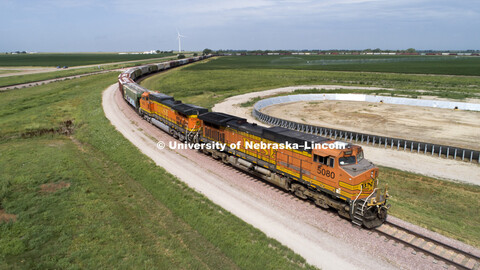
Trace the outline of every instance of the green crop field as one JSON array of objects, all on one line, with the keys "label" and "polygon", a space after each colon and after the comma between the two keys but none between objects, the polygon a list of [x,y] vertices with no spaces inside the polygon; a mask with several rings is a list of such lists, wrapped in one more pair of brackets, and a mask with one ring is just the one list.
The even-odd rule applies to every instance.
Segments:
[{"label": "green crop field", "polygon": [[480,76],[480,57],[468,56],[407,56],[385,55],[285,55],[279,56],[236,56],[222,57],[208,65],[191,67],[192,70],[215,70],[224,69],[228,70],[243,69],[285,69],[308,70],[352,71],[403,73],[432,74],[467,75]]},{"label": "green crop field", "polygon": [[64,53],[66,54],[58,53],[40,53],[36,54],[0,54],[0,66],[46,66],[51,67],[62,66],[60,67],[66,66],[71,67],[76,66],[111,63],[138,60],[144,60],[153,58],[157,58],[174,55],[169,53],[157,54],[123,54],[121,55],[117,53]]},{"label": "green crop field", "polygon": [[0,269],[230,269],[312,269],[304,259],[200,195],[148,159],[116,130],[105,117],[101,105],[101,92],[116,81],[118,73],[108,73],[68,81],[0,93],[0,199]]},{"label": "green crop field", "polygon": [[[404,96],[429,95],[461,99],[468,97],[480,97],[480,77],[440,76],[405,74],[327,71],[321,70],[309,70],[263,67],[249,68],[268,58],[260,56],[259,59],[244,57],[222,57],[204,62],[196,63],[174,71],[145,79],[141,84],[149,89],[161,91],[183,101],[204,106],[209,108],[228,97],[245,93],[281,87],[298,85],[333,84],[360,86],[375,86],[393,88],[397,90],[379,90],[345,89],[332,91],[318,90],[301,90],[297,93],[322,92],[361,93],[384,94]],[[476,224],[480,222],[480,216],[475,206],[480,199],[480,187],[466,184],[452,183],[389,168],[381,168],[381,181],[389,184],[392,208],[390,214],[446,235],[480,247],[480,231],[476,229]],[[256,100],[254,99],[243,105],[251,105]],[[249,58],[254,63],[248,63]]]}]

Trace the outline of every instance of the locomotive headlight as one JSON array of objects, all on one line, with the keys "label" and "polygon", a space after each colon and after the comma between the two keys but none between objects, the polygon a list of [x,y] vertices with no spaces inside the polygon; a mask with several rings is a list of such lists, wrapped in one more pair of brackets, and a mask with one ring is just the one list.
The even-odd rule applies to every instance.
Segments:
[{"label": "locomotive headlight", "polygon": [[374,178],[374,171],[372,169],[371,174],[371,178]]}]

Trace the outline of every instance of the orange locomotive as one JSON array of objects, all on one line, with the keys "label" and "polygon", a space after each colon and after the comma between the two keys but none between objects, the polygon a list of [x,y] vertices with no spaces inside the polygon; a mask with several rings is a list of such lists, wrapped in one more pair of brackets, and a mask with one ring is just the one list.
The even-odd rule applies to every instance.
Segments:
[{"label": "orange locomotive", "polygon": [[141,97],[140,102],[140,108],[139,112],[144,118],[174,137],[179,139],[182,141],[194,141],[194,136],[198,136],[198,133],[201,127],[201,122],[198,118],[198,115],[209,111],[202,107],[190,104],[185,104],[180,101],[176,100],[172,97],[161,93],[149,92],[144,92]]},{"label": "orange locomotive", "polygon": [[381,225],[385,221],[389,207],[386,203],[388,195],[386,190],[382,193],[378,188],[378,168],[363,157],[363,152],[360,146],[354,145],[279,127],[266,128],[249,123],[244,119],[222,113],[211,112],[199,115],[203,125],[201,132],[200,141],[204,143],[222,143],[227,145],[224,151],[207,148],[203,151],[240,169],[245,170],[265,180],[293,193],[300,198],[312,200],[317,205],[323,208],[335,208],[339,214],[350,219],[356,224],[371,228]]}]

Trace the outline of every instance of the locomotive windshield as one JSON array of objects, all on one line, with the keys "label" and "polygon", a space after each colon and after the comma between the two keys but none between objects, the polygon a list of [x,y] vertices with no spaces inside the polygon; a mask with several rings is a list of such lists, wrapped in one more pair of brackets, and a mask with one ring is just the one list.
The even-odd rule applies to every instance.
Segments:
[{"label": "locomotive windshield", "polygon": [[357,161],[359,162],[363,160],[364,159],[364,155],[363,151],[360,151],[357,155]]},{"label": "locomotive windshield", "polygon": [[356,163],[356,159],[355,156],[346,156],[348,157],[343,157],[339,158],[339,164],[342,166],[355,164]]}]

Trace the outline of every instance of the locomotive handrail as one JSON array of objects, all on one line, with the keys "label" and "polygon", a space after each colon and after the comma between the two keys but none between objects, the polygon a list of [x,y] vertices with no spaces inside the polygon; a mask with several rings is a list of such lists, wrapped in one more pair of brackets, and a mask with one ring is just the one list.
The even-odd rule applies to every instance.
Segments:
[{"label": "locomotive handrail", "polygon": [[372,144],[372,146],[379,145],[377,146],[387,148],[407,151],[407,147],[412,152],[434,155],[440,157],[459,159],[463,161],[476,162],[480,163],[480,151],[476,150],[437,144],[376,135],[330,128],[299,123],[271,116],[260,111],[262,109],[274,105],[285,103],[305,100],[306,101],[311,101],[311,95],[320,96],[315,94],[304,94],[300,95],[283,96],[264,99],[254,104],[252,114],[255,118],[262,122],[270,125],[277,126],[312,134],[330,137],[330,138],[359,143]]},{"label": "locomotive handrail", "polygon": [[370,198],[375,192],[376,195],[376,193],[379,188],[375,188],[372,192],[365,200],[362,206],[362,216],[365,208],[365,204],[367,204],[367,203]]},{"label": "locomotive handrail", "polygon": [[[359,193],[355,199],[352,204],[352,215],[355,209],[355,205],[357,200],[361,194],[363,190],[363,186],[361,184],[360,187],[361,188]],[[362,216],[363,214],[363,208],[362,210]]]}]

